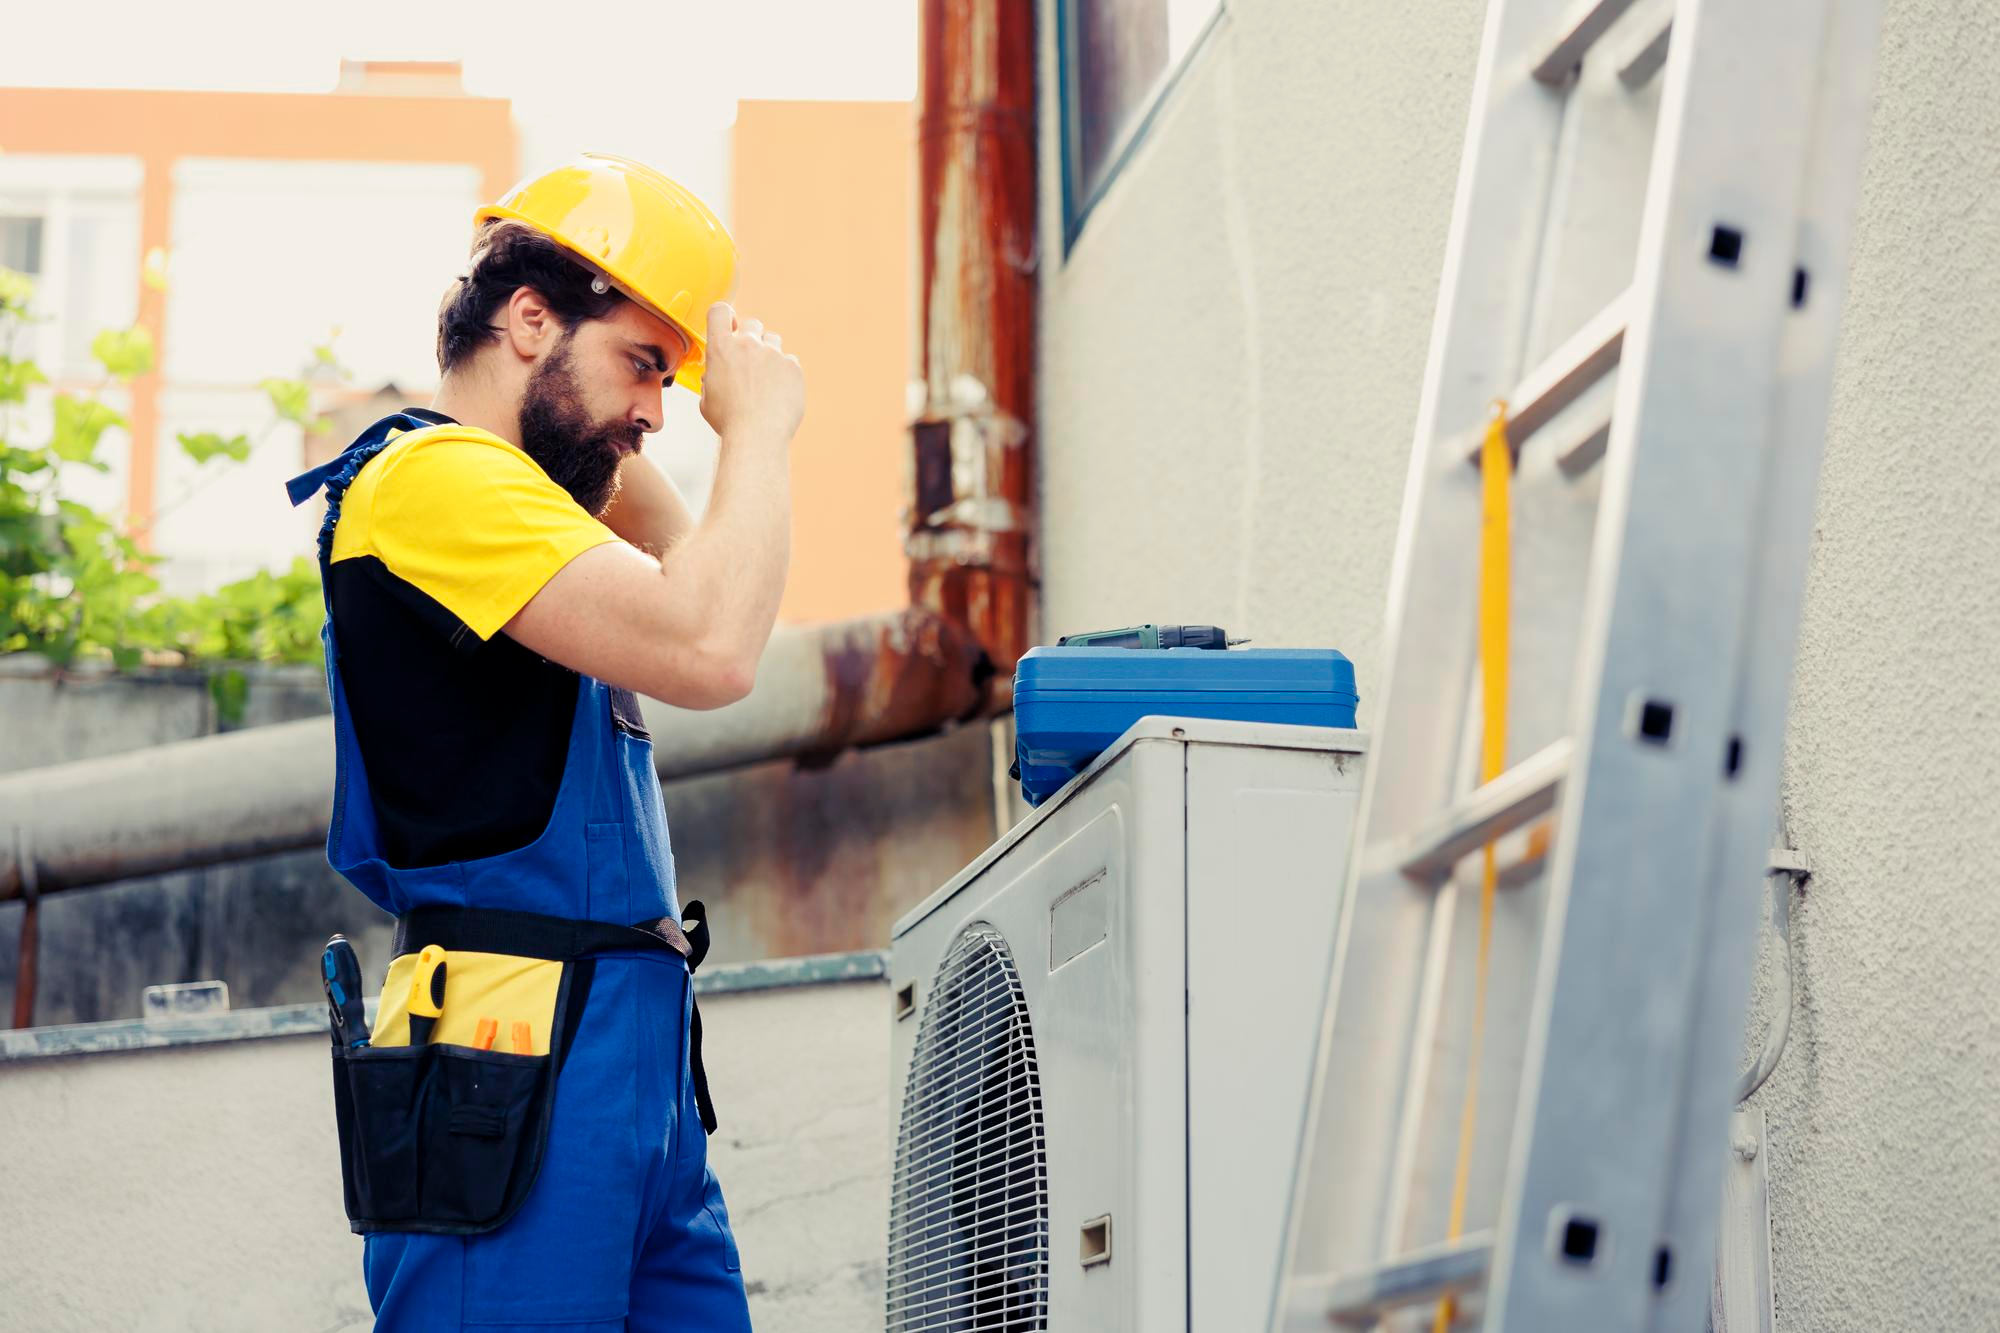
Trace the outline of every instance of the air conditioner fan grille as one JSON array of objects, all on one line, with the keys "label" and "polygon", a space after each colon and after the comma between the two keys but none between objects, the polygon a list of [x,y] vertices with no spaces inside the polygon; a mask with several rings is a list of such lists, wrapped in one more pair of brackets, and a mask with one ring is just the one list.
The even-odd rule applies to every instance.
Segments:
[{"label": "air conditioner fan grille", "polygon": [[979,923],[962,932],[941,964],[924,1005],[902,1110],[892,1188],[887,1295],[888,1330],[895,1333],[1040,1333],[1047,1328],[1048,1274],[1047,1172],[1039,1078],[1024,991],[1003,937],[992,926]]}]

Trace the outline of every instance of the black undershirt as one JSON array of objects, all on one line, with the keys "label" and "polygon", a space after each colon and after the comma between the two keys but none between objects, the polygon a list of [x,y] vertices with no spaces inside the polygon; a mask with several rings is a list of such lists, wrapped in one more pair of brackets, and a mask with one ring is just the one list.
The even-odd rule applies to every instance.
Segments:
[{"label": "black undershirt", "polygon": [[[372,793],[384,858],[397,868],[417,868],[495,855],[524,847],[539,837],[548,823],[564,770],[578,691],[578,673],[541,658],[500,631],[484,642],[439,602],[393,573],[374,555],[333,562],[328,576],[340,676]],[[452,420],[428,409],[411,409],[410,414],[439,425]]]}]

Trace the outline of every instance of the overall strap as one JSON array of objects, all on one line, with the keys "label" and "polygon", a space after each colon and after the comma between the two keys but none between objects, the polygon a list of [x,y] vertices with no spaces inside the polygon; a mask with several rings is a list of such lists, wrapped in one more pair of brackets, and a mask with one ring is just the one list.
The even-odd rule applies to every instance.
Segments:
[{"label": "overall strap", "polygon": [[286,489],[292,505],[298,507],[323,489],[327,496],[327,512],[318,537],[318,557],[323,569],[330,557],[334,530],[337,524],[344,494],[363,466],[402,434],[431,427],[438,424],[400,411],[377,421],[336,457],[289,480]]}]

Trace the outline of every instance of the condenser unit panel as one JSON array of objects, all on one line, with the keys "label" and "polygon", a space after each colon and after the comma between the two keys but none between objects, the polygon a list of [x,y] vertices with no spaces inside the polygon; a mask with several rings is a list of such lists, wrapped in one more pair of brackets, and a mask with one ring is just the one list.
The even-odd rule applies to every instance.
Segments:
[{"label": "condenser unit panel", "polygon": [[1298,1136],[1297,1102],[1307,1083],[1315,1008],[1310,991],[1331,943],[1334,895],[1359,782],[1361,736],[1347,730],[1149,718],[897,926],[890,974],[897,1112],[888,1271],[890,1333],[1153,1333],[1257,1326],[1267,1300],[1289,1188],[1281,1173]]}]

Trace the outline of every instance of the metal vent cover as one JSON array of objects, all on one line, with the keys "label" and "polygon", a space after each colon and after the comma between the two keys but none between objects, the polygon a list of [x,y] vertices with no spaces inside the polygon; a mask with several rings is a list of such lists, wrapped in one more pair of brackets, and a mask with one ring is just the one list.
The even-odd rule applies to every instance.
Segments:
[{"label": "metal vent cover", "polygon": [[887,1278],[887,1328],[893,1333],[1040,1333],[1047,1328],[1049,1238],[1047,1172],[1041,1091],[1029,1016],[1018,972],[1001,933],[982,922],[963,931],[940,964],[924,1008],[903,1100],[892,1186]]}]

